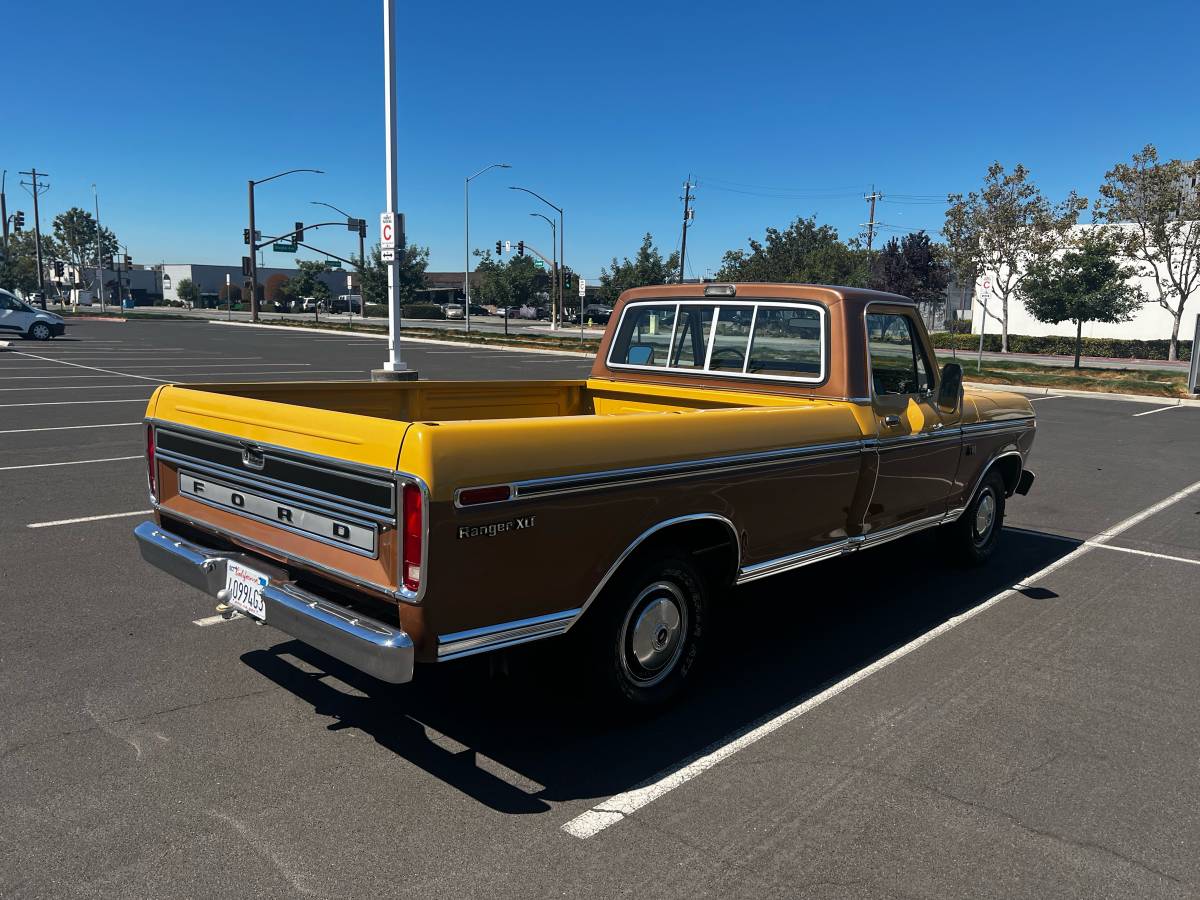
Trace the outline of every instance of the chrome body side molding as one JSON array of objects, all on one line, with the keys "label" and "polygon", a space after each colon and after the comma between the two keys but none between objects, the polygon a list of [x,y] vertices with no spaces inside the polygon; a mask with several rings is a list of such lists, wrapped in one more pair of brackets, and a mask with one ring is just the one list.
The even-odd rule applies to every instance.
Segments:
[{"label": "chrome body side molding", "polygon": [[570,609],[556,613],[453,633],[439,636],[437,655],[439,662],[473,655],[562,634],[582,610]]}]

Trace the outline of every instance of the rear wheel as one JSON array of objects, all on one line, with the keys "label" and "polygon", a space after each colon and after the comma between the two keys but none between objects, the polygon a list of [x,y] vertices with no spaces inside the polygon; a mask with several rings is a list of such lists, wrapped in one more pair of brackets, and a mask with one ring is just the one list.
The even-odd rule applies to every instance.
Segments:
[{"label": "rear wheel", "polygon": [[617,577],[596,602],[600,605],[580,622],[586,651],[583,656],[588,677],[602,700],[613,706],[629,709],[649,709],[666,704],[680,693],[691,680],[703,646],[708,600],[707,586],[697,569],[679,552],[671,552],[642,560]]},{"label": "rear wheel", "polygon": [[28,334],[31,339],[39,341],[48,341],[52,336],[52,332],[50,326],[44,322],[38,321],[32,324],[28,330]]},{"label": "rear wheel", "polygon": [[957,521],[946,527],[944,534],[952,551],[959,561],[968,565],[982,565],[993,555],[999,542],[1005,510],[1006,496],[1006,485],[1000,474],[992,470],[985,478],[965,511]]}]

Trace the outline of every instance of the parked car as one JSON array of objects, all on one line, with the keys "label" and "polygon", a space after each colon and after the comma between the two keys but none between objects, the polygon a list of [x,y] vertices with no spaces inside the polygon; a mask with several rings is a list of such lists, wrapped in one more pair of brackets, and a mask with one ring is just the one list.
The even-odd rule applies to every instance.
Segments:
[{"label": "parked car", "polygon": [[[570,640],[571,650],[557,657],[574,670],[547,676],[578,679],[618,703],[643,708],[665,703],[691,682],[701,658],[756,639],[762,613],[736,601],[718,633],[709,614],[731,587],[866,550],[911,534],[935,529],[942,549],[931,555],[922,544],[892,558],[895,579],[914,583],[944,557],[983,565],[1001,545],[1006,504],[1035,484],[1026,463],[1038,429],[1029,399],[1011,392],[964,390],[962,366],[950,361],[940,370],[917,306],[901,297],[862,289],[794,284],[681,284],[640,288],[621,295],[587,378],[546,381],[395,381],[328,384],[176,384],[159,386],[146,409],[148,481],[155,516],[134,530],[144,559],[223,602],[386,682],[410,682],[417,661],[433,665],[538,639]],[[196,615],[190,599],[170,591],[185,605],[180,615]],[[811,603],[837,603],[817,591]]]},{"label": "parked car", "polygon": [[471,316],[488,316],[492,315],[490,310],[483,306],[472,304],[470,306],[470,312]]},{"label": "parked car", "polygon": [[[613,312],[612,308],[599,304],[592,304],[586,306],[583,311],[583,320],[585,323],[589,322],[596,325],[607,325]],[[567,320],[574,324],[580,324],[580,316],[578,312],[574,312]]]},{"label": "parked car", "polygon": [[0,289],[0,333],[15,334],[22,338],[44,341],[65,334],[65,320],[59,315],[33,307],[6,290]]},{"label": "parked car", "polygon": [[361,295],[355,294],[350,295],[344,294],[338,296],[331,302],[330,307],[331,311],[335,313],[344,313],[348,311],[358,314],[362,314],[362,299]]},{"label": "parked car", "polygon": [[464,311],[464,307],[460,304],[447,304],[443,307],[446,319],[461,319],[465,318]]},{"label": "parked car", "polygon": [[507,307],[502,307],[498,308],[497,313],[499,316],[510,319],[520,318],[521,311],[521,307],[517,306],[511,306]]}]

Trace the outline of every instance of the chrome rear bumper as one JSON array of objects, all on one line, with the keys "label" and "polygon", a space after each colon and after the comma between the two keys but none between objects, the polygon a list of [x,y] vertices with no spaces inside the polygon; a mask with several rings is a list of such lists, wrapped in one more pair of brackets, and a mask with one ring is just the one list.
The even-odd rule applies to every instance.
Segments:
[{"label": "chrome rear bumper", "polygon": [[226,578],[226,563],[231,560],[242,563],[269,576],[269,583],[263,591],[267,624],[354,667],[383,681],[396,684],[412,681],[415,648],[410,637],[401,629],[368,617],[304,590],[293,583],[286,571],[256,557],[204,547],[165,530],[151,520],[137,526],[134,531],[143,558],[153,565],[211,596],[222,599]]}]

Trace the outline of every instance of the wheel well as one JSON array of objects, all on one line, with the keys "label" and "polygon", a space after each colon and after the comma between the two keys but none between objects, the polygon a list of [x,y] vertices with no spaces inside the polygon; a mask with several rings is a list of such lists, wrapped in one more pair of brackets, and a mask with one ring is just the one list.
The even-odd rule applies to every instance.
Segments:
[{"label": "wheel well", "polygon": [[1023,466],[1023,461],[1019,454],[1010,453],[997,459],[991,469],[998,472],[1004,480],[1006,496],[1011,497],[1017,488]]},{"label": "wheel well", "polygon": [[673,524],[654,533],[640,544],[625,564],[671,549],[679,550],[689,556],[712,588],[721,589],[731,586],[736,579],[740,562],[738,540],[731,524],[722,519],[702,518]]}]

